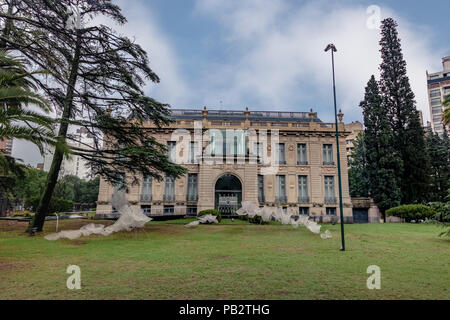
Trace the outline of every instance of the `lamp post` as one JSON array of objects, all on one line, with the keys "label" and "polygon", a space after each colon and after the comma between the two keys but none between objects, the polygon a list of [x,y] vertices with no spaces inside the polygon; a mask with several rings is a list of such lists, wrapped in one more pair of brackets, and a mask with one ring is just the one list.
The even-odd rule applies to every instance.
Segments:
[{"label": "lamp post", "polygon": [[341,251],[345,251],[344,225],[343,213],[342,192],[341,172],[340,155],[339,143],[338,120],[337,113],[336,90],[335,81],[334,58],[334,52],[338,52],[334,44],[330,44],[326,47],[325,52],[331,50],[332,64],[333,84],[334,102],[335,120],[336,138],[337,160],[338,174],[339,196],[340,219],[341,225]]}]

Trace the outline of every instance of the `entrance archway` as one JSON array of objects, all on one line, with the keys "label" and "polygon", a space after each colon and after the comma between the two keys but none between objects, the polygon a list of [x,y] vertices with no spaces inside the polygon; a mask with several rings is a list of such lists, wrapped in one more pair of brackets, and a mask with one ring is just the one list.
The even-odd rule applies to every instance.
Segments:
[{"label": "entrance archway", "polygon": [[225,174],[219,178],[216,182],[215,187],[215,209],[219,211],[223,216],[230,216],[235,214],[236,210],[240,208],[242,199],[242,184],[240,180],[235,175],[231,174]]}]

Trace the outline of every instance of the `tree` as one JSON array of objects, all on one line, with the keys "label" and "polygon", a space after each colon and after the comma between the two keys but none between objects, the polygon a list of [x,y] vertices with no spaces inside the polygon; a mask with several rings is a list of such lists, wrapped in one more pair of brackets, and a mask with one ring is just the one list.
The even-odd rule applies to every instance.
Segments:
[{"label": "tree", "polygon": [[370,187],[369,176],[368,176],[366,148],[364,140],[364,133],[360,133],[357,138],[354,144],[354,148],[351,155],[349,162],[350,169],[349,170],[349,179],[350,193],[351,197],[368,197],[369,195]]},{"label": "tree", "polygon": [[388,117],[382,104],[382,99],[377,82],[373,74],[366,87],[364,100],[359,104],[363,111],[365,131],[364,132],[364,143],[366,151],[367,167],[367,172],[370,188],[370,194],[379,207],[385,222],[386,220],[386,210],[399,205],[401,198],[400,179],[396,173],[401,172],[402,166],[402,161],[399,153],[394,146],[394,135],[389,123]]},{"label": "tree", "polygon": [[450,95],[447,95],[442,105],[446,107],[443,114],[443,121],[444,125],[450,125]]},{"label": "tree", "polygon": [[426,198],[429,176],[429,159],[425,151],[425,146],[424,131],[421,125],[419,114],[415,105],[415,96],[411,89],[406,69],[406,63],[403,57],[400,41],[397,31],[397,24],[391,17],[382,21],[381,31],[382,37],[380,42],[382,62],[380,68],[381,72],[380,89],[384,111],[388,116],[389,122],[394,134],[393,147],[399,151],[403,164],[403,170],[395,172],[400,175],[400,186],[402,194],[402,203],[416,203],[424,201]]},{"label": "tree", "polygon": [[24,168],[24,174],[23,178],[17,178],[15,182],[15,186],[10,189],[10,195],[15,198],[24,199],[40,196],[44,188],[47,176],[47,172],[28,166]]},{"label": "tree", "polygon": [[28,73],[25,67],[26,62],[22,59],[10,56],[4,51],[0,51],[0,139],[7,138],[15,138],[30,141],[39,147],[40,151],[43,152],[43,143],[53,143],[53,134],[52,130],[53,120],[49,117],[41,113],[32,111],[24,108],[32,105],[40,111],[48,114],[51,110],[48,103],[43,97],[36,93],[37,87],[32,78],[33,75],[46,73],[41,70]]},{"label": "tree", "polygon": [[[137,44],[106,26],[95,24],[92,19],[97,16],[104,16],[119,24],[125,23],[126,19],[122,14],[119,7],[108,0],[22,0],[12,3],[16,10],[12,10],[1,7],[0,16],[11,22],[6,36],[5,27],[0,38],[7,46],[16,50],[35,64],[50,71],[49,82],[40,81],[39,85],[49,99],[62,113],[59,123],[58,142],[71,142],[73,146],[82,143],[76,136],[68,134],[69,125],[76,125],[85,128],[94,140],[94,147],[71,147],[71,153],[82,157],[88,162],[94,175],[98,174],[111,183],[120,183],[123,175],[128,172],[135,183],[140,175],[151,176],[160,180],[165,172],[168,176],[177,177],[186,173],[185,168],[170,162],[166,154],[166,147],[147,134],[143,125],[144,121],[152,121],[158,126],[168,124],[170,112],[167,104],[163,104],[145,95],[142,88],[146,81],[159,82],[158,76],[149,68],[147,53]],[[42,231],[50,200],[56,185],[63,158],[63,152],[56,148],[45,188],[38,208],[29,230]],[[80,18],[80,25],[72,23]],[[77,7],[78,12],[68,9]]]},{"label": "tree", "polygon": [[447,191],[450,187],[450,140],[445,129],[442,138],[437,134],[430,133],[426,138],[427,152],[430,159],[430,184],[428,201],[439,202],[445,202],[447,195]]}]

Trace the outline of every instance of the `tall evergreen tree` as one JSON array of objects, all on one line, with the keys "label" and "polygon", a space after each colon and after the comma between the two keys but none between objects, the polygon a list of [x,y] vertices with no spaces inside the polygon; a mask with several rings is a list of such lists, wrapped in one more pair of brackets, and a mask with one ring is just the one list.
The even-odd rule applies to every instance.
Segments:
[{"label": "tall evergreen tree", "polygon": [[[94,141],[94,147],[71,147],[71,153],[82,157],[89,163],[93,175],[98,174],[111,183],[121,183],[123,174],[128,173],[135,183],[141,175],[152,176],[160,180],[164,173],[170,176],[177,177],[185,173],[185,169],[178,165],[170,162],[166,154],[166,148],[151,137],[143,126],[144,121],[151,121],[159,126],[168,124],[170,112],[167,105],[144,95],[143,87],[147,81],[158,83],[160,78],[150,69],[147,53],[136,43],[112,29],[93,20],[97,16],[108,18],[118,24],[126,24],[126,19],[122,14],[120,8],[109,0],[22,0],[10,2],[8,7],[0,6],[0,17],[7,21],[0,33],[0,40],[9,48],[14,49],[34,64],[50,72],[49,81],[38,81],[40,88],[61,114],[59,121],[58,141],[74,145],[84,145],[77,136],[69,134],[69,125],[81,126],[89,133]],[[63,151],[56,148],[51,166],[41,200],[29,229],[41,231],[58,176],[63,158]],[[14,5],[14,11],[9,8]]]},{"label": "tall evergreen tree", "polygon": [[397,24],[391,17],[382,21],[381,31],[382,37],[380,42],[382,62],[380,68],[381,72],[380,87],[384,111],[388,116],[389,122],[394,134],[393,146],[399,151],[403,162],[403,170],[396,173],[400,175],[401,181],[400,187],[402,194],[402,203],[416,203],[424,201],[426,198],[429,176],[429,159],[425,149],[424,131],[420,122],[420,117],[415,105],[415,96],[411,89],[406,68],[406,63],[403,57],[400,40],[398,36],[397,28]]},{"label": "tall evergreen tree", "polygon": [[445,202],[450,185],[450,140],[445,129],[442,137],[435,133],[431,133],[426,136],[427,152],[430,158],[430,184],[428,201]]},{"label": "tall evergreen tree", "polygon": [[364,132],[364,142],[366,150],[367,168],[367,173],[370,186],[370,194],[379,207],[385,221],[386,217],[385,213],[387,209],[399,205],[401,198],[400,180],[396,173],[402,170],[402,161],[400,155],[394,145],[394,136],[392,131],[384,108],[382,105],[382,100],[377,82],[373,75],[369,81],[365,90],[365,98],[359,105],[363,110],[365,131]]},{"label": "tall evergreen tree", "polygon": [[364,133],[362,132],[357,136],[351,156],[349,160],[349,181],[350,193],[351,197],[368,197],[370,192],[370,183],[368,175],[367,162],[367,152],[364,139]]}]

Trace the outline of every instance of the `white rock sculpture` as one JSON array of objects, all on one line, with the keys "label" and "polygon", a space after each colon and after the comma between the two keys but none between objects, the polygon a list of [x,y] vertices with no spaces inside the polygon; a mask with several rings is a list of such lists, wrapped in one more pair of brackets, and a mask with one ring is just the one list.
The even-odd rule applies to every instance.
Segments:
[{"label": "white rock sculpture", "polygon": [[53,241],[61,238],[76,239],[82,236],[88,236],[92,234],[98,234],[106,236],[119,231],[130,231],[136,228],[143,228],[147,222],[151,221],[152,219],[143,214],[142,210],[138,208],[132,208],[126,199],[124,192],[115,192],[112,196],[111,202],[113,207],[116,208],[120,215],[119,219],[112,225],[105,227],[104,225],[91,223],[82,227],[78,230],[67,230],[45,236],[45,239]]}]

